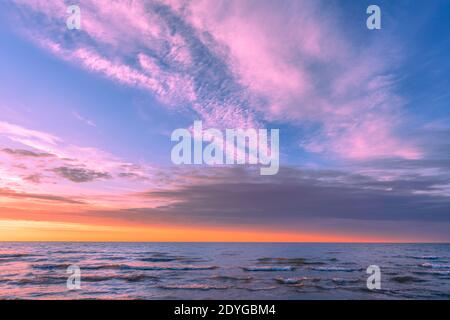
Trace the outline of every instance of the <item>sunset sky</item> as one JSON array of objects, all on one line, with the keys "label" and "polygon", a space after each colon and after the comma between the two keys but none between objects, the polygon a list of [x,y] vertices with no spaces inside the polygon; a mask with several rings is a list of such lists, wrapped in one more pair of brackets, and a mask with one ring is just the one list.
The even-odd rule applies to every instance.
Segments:
[{"label": "sunset sky", "polygon": [[[0,241],[413,241],[450,241],[450,1],[416,1],[196,0],[121,1],[99,0],[64,1],[54,0],[8,0],[0,2]],[[190,128],[195,120],[202,120],[204,128],[272,128],[280,130],[280,169],[277,175],[261,176],[257,166],[172,165],[170,135],[176,128]],[[375,3],[381,8],[382,29],[370,31],[366,26],[367,6]],[[69,30],[66,25],[68,4],[81,6],[81,30]]]}]

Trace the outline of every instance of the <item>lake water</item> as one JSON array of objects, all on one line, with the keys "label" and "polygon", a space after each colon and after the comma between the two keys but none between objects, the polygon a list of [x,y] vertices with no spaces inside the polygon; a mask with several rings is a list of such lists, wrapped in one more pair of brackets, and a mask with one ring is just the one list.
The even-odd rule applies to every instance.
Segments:
[{"label": "lake water", "polygon": [[[450,299],[450,244],[367,244],[249,243],[5,243],[0,243],[0,299]],[[366,283],[368,276],[365,271],[369,265],[378,265],[381,270],[381,290],[368,290]],[[68,268],[71,264],[81,269],[81,290],[67,290]]]}]

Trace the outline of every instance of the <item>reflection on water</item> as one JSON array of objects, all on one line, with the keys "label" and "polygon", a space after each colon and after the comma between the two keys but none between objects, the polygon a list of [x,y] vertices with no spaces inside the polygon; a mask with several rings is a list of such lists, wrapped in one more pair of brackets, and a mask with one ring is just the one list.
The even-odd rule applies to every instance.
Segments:
[{"label": "reflection on water", "polygon": [[[0,299],[254,299],[450,299],[450,245],[446,244],[293,244],[159,243],[0,243]],[[382,273],[381,290],[369,291],[366,286],[366,268],[370,265],[379,265]],[[81,290],[68,290],[66,286],[68,275],[66,271],[71,264],[81,267]]]}]

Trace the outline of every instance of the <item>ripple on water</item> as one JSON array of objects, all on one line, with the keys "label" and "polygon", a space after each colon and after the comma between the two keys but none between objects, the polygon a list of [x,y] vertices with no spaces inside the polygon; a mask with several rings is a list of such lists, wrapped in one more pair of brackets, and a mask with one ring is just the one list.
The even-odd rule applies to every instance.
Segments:
[{"label": "ripple on water", "polygon": [[245,271],[252,272],[265,272],[284,271],[293,271],[296,269],[292,266],[254,266],[250,267],[245,267],[241,268]]}]

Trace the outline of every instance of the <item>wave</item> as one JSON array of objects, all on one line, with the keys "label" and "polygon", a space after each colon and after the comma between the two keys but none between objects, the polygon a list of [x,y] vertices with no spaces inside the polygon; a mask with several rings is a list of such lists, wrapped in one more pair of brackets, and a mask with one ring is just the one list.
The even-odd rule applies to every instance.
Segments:
[{"label": "wave", "polygon": [[427,263],[423,263],[418,266],[420,266],[425,268],[440,269],[450,269],[450,264],[439,264]]},{"label": "wave", "polygon": [[302,284],[305,279],[303,278],[285,278],[277,277],[279,278],[275,278],[275,282],[276,280],[278,283],[290,285],[297,285]]},{"label": "wave", "polygon": [[320,287],[317,283],[321,281],[321,278],[317,277],[302,277],[286,278],[278,277],[274,279],[278,283],[286,285],[290,287],[305,287],[305,286],[317,288]]},{"label": "wave", "polygon": [[[178,299],[189,298],[232,299],[239,295],[253,299],[261,298],[274,299],[332,298],[341,299],[353,298],[370,299],[386,298],[403,299],[417,298],[436,299],[438,292],[446,293],[445,284],[450,283],[450,254],[448,248],[432,250],[427,247],[409,251],[403,246],[387,252],[384,247],[374,253],[376,259],[384,261],[383,278],[392,291],[363,291],[367,277],[365,273],[366,250],[354,250],[351,245],[343,249],[340,255],[326,253],[342,247],[329,246],[318,251],[315,246],[280,245],[276,251],[272,244],[257,250],[252,247],[219,244],[213,249],[212,245],[144,244],[130,245],[114,244],[101,245],[75,245],[66,247],[47,244],[19,244],[15,246],[0,246],[0,288],[4,289],[0,298],[20,298],[24,299],[49,298],[72,298],[91,299],[131,297],[141,299],[163,298]],[[82,292],[70,292],[65,289],[69,274],[65,272],[70,265],[78,265],[81,269]],[[97,254],[82,254],[89,251]]]},{"label": "wave", "polygon": [[179,258],[161,257],[160,258],[154,257],[156,258],[145,258],[139,259],[140,261],[147,262],[169,262],[173,261],[180,260]]},{"label": "wave", "polygon": [[361,280],[359,279],[354,279],[338,278],[332,278],[332,282],[336,283],[337,284],[348,284],[361,282]]},{"label": "wave", "polygon": [[418,259],[429,260],[437,260],[441,258],[438,256],[410,256],[410,258]]},{"label": "wave", "polygon": [[115,260],[124,260],[128,258],[124,257],[112,256],[114,257],[100,257],[95,259],[98,260],[102,260],[106,261]]},{"label": "wave", "polygon": [[0,258],[0,263],[16,262],[17,262],[17,259],[11,258]]},{"label": "wave", "polygon": [[276,286],[271,286],[267,287],[260,287],[255,288],[247,287],[238,288],[236,289],[241,289],[249,291],[266,291],[273,290],[279,288]]},{"label": "wave", "polygon": [[151,256],[152,257],[147,257],[139,258],[139,261],[148,262],[164,262],[181,261],[185,263],[205,262],[205,260],[197,257],[174,256],[173,256],[167,253],[156,253]]},{"label": "wave", "polygon": [[344,272],[350,272],[359,271],[363,270],[360,268],[353,268],[339,267],[331,266],[329,267],[316,267],[312,268],[312,270],[319,271],[327,271]]},{"label": "wave", "polygon": [[63,276],[46,276],[41,275],[37,276],[31,276],[26,278],[14,279],[6,279],[10,284],[25,285],[46,285],[53,284],[64,283],[67,281],[67,277]]},{"label": "wave", "polygon": [[[124,264],[104,264],[100,265],[79,265],[81,270],[102,270],[107,269],[130,270],[155,271],[162,270],[182,271],[193,270],[208,270],[217,269],[217,266],[195,266],[191,265],[171,266],[136,266]],[[34,264],[31,268],[37,269],[48,270],[63,269],[67,269],[71,264]]]},{"label": "wave", "polygon": [[225,290],[231,288],[228,286],[220,286],[205,284],[200,284],[196,283],[194,284],[185,284],[171,285],[167,285],[159,286],[158,288],[162,289],[175,290],[203,290]]},{"label": "wave", "polygon": [[411,283],[426,282],[426,280],[411,276],[397,276],[395,277],[391,277],[390,280],[399,283]]},{"label": "wave", "polygon": [[119,278],[130,282],[137,282],[150,279],[154,281],[159,281],[159,278],[154,276],[151,276],[143,274],[134,274],[130,275],[122,276]]},{"label": "wave", "polygon": [[38,256],[34,254],[22,253],[2,253],[4,254],[0,254],[0,258],[18,258],[29,257]]},{"label": "wave", "polygon": [[295,268],[291,266],[255,266],[253,267],[243,267],[242,269],[245,271],[268,271],[266,272],[273,271],[291,271],[295,270]]},{"label": "wave", "polygon": [[429,270],[425,271],[417,271],[413,272],[414,274],[423,275],[430,275],[428,274],[437,275],[450,275],[450,270]]},{"label": "wave", "polygon": [[[129,282],[137,282],[146,280],[150,279],[158,282],[158,277],[141,274],[131,274],[129,275],[82,275],[81,280],[83,282],[101,282],[117,280],[121,280]],[[50,276],[44,275],[40,275],[36,276],[30,276],[25,278],[17,279],[4,279],[4,282],[8,282],[13,284],[24,285],[41,285],[60,284],[64,284],[67,280],[67,276],[58,276],[54,275]]]},{"label": "wave", "polygon": [[75,250],[58,250],[54,251],[51,251],[48,253],[53,254],[79,254],[92,253],[96,253],[94,252],[79,251]]},{"label": "wave", "polygon": [[260,264],[264,264],[275,265],[273,264],[282,265],[294,266],[311,265],[323,265],[327,263],[315,261],[308,261],[307,259],[303,258],[279,258],[263,257],[265,258],[261,258],[257,259],[259,265]]},{"label": "wave", "polygon": [[220,255],[225,256],[236,256],[240,254],[237,252],[224,252]]},{"label": "wave", "polygon": [[50,255],[56,255],[54,254],[63,255],[70,255],[77,254],[81,256],[82,255],[98,255],[107,254],[111,254],[114,252],[110,252],[106,253],[105,251],[98,250],[100,251],[88,250],[83,249],[77,250],[67,249],[69,250],[50,250],[45,254]]},{"label": "wave", "polygon": [[31,266],[33,269],[46,270],[64,269],[66,269],[71,265],[69,264],[33,264]]},{"label": "wave", "polygon": [[165,270],[174,271],[180,271],[201,270],[210,270],[217,269],[220,267],[214,266],[208,266],[210,265],[200,266],[187,265],[181,266],[137,266],[123,265],[122,264],[121,269],[143,270],[152,271],[161,271]]},{"label": "wave", "polygon": [[88,282],[98,282],[116,280],[123,280],[129,282],[138,282],[146,280],[149,280],[158,281],[158,277],[146,275],[144,274],[133,274],[129,275],[117,275],[103,276],[99,275],[89,276],[83,276],[81,280],[81,281]]},{"label": "wave", "polygon": [[132,252],[135,254],[144,255],[161,256],[166,256],[172,254],[168,252],[151,251],[146,251],[144,252]]},{"label": "wave", "polygon": [[[126,265],[118,264],[113,264],[91,265],[81,265],[81,264],[77,266],[79,266],[81,270],[94,270],[115,269],[121,269]],[[59,264],[36,264],[32,265],[33,270],[34,269],[45,270],[61,270],[66,269],[70,266],[73,265],[77,265],[75,264],[61,263]]]},{"label": "wave", "polygon": [[249,276],[245,277],[231,276],[215,275],[217,276],[213,276],[209,279],[224,281],[243,281],[248,282],[252,280],[254,278]]}]

